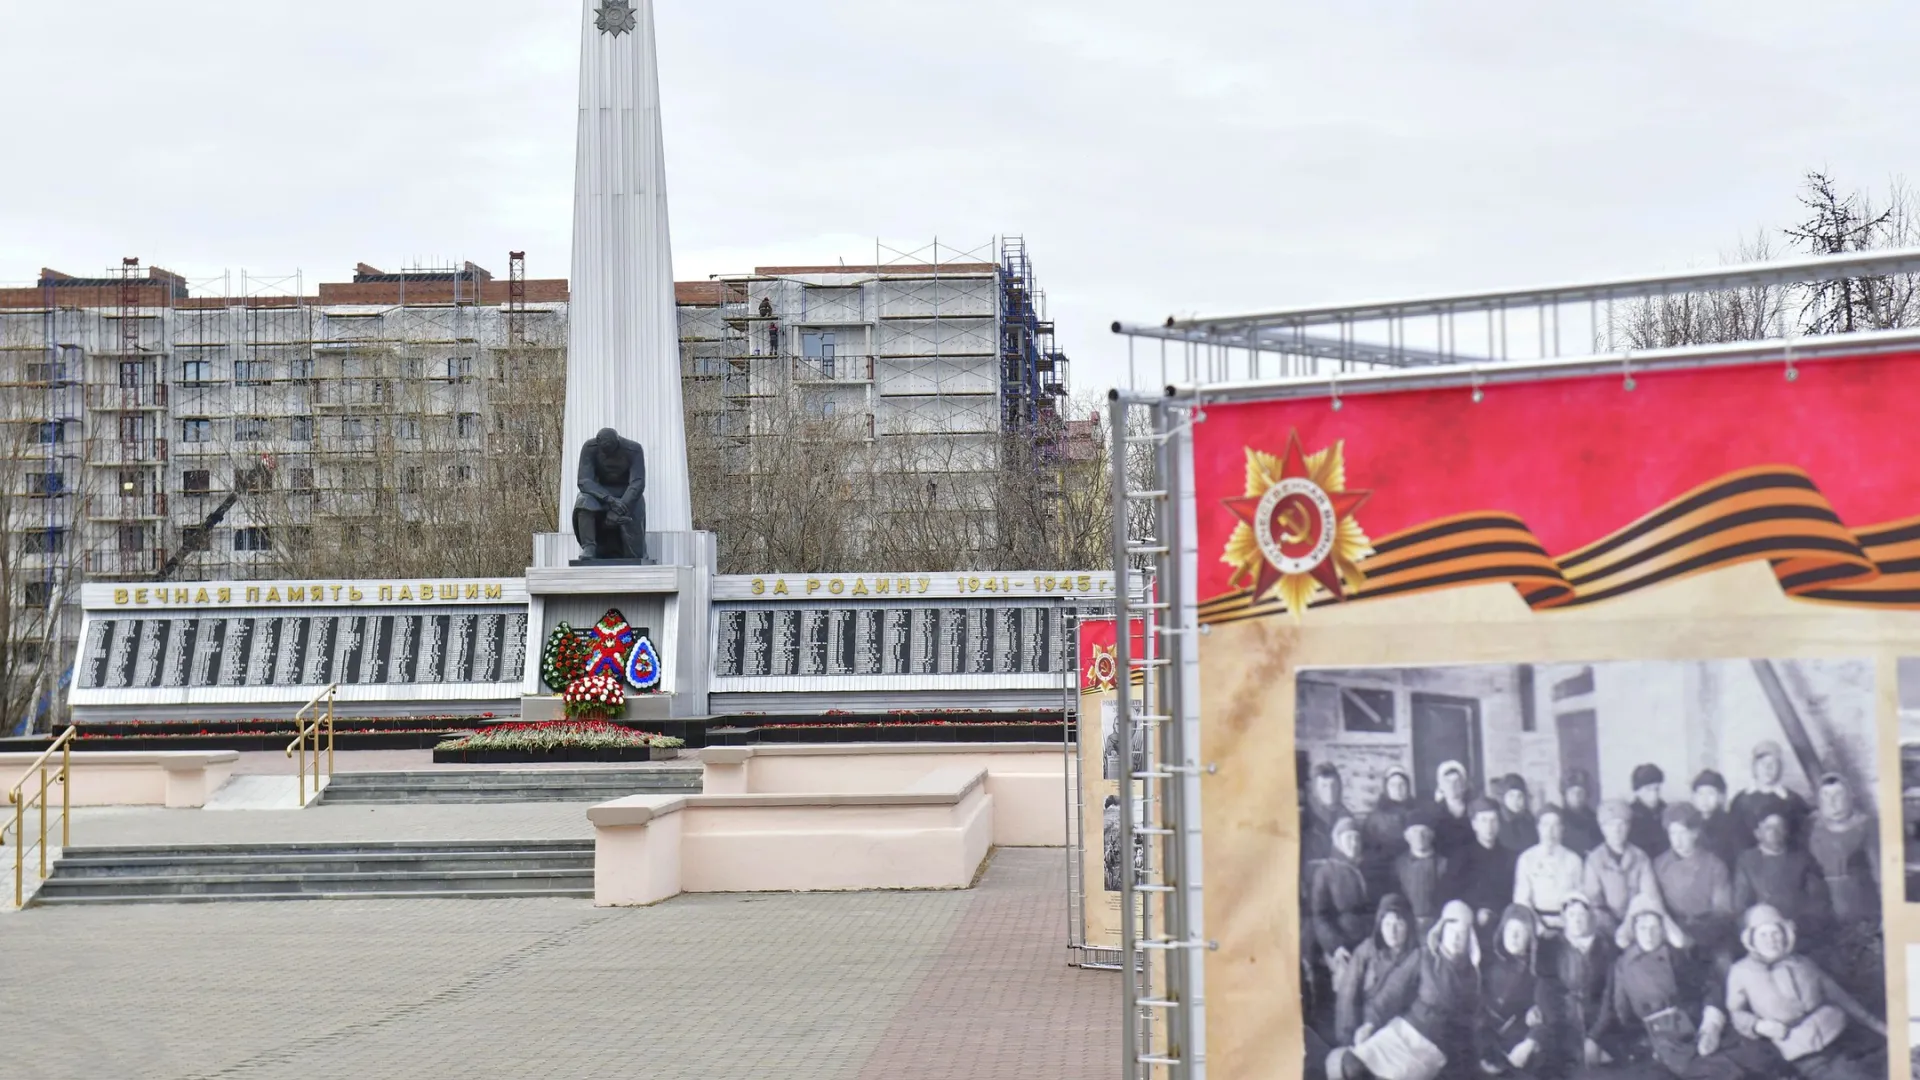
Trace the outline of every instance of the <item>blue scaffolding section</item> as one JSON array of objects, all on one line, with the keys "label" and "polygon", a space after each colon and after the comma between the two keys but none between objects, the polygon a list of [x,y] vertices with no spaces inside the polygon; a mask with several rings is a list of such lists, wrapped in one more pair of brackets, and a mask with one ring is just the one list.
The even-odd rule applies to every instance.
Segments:
[{"label": "blue scaffolding section", "polygon": [[1041,441],[1057,438],[1062,400],[1067,394],[1067,357],[1056,347],[1053,322],[1046,316],[1044,292],[1038,288],[1023,236],[1006,236],[1001,239],[999,280],[1001,319],[1000,348],[1000,394],[1002,431],[1030,433]]}]

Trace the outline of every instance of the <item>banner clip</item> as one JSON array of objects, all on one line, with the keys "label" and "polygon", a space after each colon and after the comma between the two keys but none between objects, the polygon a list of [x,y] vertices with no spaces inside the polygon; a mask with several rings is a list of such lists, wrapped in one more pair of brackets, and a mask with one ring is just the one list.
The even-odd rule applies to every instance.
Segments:
[{"label": "banner clip", "polygon": [[1335,411],[1341,410],[1342,404],[1338,386],[1338,371],[1330,372],[1331,408]]},{"label": "banner clip", "polygon": [[1623,387],[1625,391],[1632,392],[1637,386],[1631,365],[1631,349],[1622,352],[1623,371]]},{"label": "banner clip", "polygon": [[1471,399],[1473,403],[1478,404],[1484,400],[1483,381],[1477,365],[1470,370],[1471,382]]},{"label": "banner clip", "polygon": [[1789,336],[1784,341],[1786,365],[1785,370],[1785,379],[1789,382],[1797,381],[1798,373],[1793,353],[1793,339]]}]

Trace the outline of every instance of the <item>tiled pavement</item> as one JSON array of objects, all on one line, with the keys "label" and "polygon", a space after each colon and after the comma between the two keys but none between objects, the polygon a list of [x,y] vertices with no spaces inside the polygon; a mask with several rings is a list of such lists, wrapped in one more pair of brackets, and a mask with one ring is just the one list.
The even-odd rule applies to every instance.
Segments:
[{"label": "tiled pavement", "polygon": [[30,909],[0,923],[0,1078],[55,1080],[89,1077],[380,1080],[387,1078],[868,1078],[1109,1077],[1117,1075],[1118,983],[1116,975],[1064,967],[1064,855],[1058,849],[1003,849],[972,891],[686,896],[646,909],[598,909],[569,900],[353,901]]}]

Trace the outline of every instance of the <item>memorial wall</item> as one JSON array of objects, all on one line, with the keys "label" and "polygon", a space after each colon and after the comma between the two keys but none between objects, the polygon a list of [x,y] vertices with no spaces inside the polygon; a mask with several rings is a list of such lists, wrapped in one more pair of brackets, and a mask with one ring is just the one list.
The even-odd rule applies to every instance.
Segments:
[{"label": "memorial wall", "polygon": [[[361,711],[516,711],[530,680],[529,597],[522,579],[372,580],[89,584],[83,588],[84,620],[69,698],[79,719],[233,714],[299,704],[330,683]],[[713,713],[921,708],[1059,709],[1074,665],[1066,630],[1069,611],[1101,600],[1112,586],[1110,574],[804,575],[712,578]]]}]

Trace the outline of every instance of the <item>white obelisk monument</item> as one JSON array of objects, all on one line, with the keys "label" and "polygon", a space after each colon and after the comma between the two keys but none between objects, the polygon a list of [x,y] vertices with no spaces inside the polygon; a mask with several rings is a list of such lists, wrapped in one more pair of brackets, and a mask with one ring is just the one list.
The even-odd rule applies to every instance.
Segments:
[{"label": "white obelisk monument", "polygon": [[681,375],[671,254],[652,0],[583,0],[567,373],[559,530],[570,536],[581,444],[605,427],[645,447],[647,527],[649,532],[685,532],[692,529],[682,406]]}]

